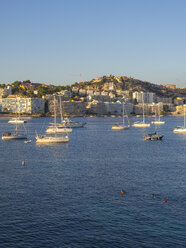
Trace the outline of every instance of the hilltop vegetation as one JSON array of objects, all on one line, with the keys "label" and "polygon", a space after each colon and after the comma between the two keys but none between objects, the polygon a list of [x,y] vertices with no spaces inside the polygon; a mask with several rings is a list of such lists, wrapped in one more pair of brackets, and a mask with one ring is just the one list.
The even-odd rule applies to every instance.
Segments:
[{"label": "hilltop vegetation", "polygon": [[[29,80],[23,81],[16,81],[11,84],[12,88],[12,93],[18,95],[30,97],[42,97],[43,95],[52,94],[56,92],[59,92],[63,90],[70,90],[75,87],[79,89],[83,89],[97,91],[104,91],[106,83],[111,83],[115,86],[113,91],[129,91],[133,92],[136,91],[151,92],[155,94],[160,97],[178,97],[176,96],[186,97],[186,88],[180,89],[175,89],[175,90],[167,88],[162,85],[159,85],[133,78],[124,76],[120,76],[116,77],[112,75],[108,76],[105,76],[88,81],[77,83],[77,82],[71,85],[63,86],[48,85],[44,84],[37,83],[33,83]],[[7,85],[3,84],[0,84],[0,88],[3,88]]]},{"label": "hilltop vegetation", "polygon": [[146,92],[150,92],[154,93],[158,96],[163,97],[165,97],[186,96],[186,88],[173,90],[165,87],[163,85],[159,85],[133,78],[129,77],[123,76],[116,77],[112,75],[109,76],[103,76],[103,77],[84,82],[78,83],[73,84],[72,86],[77,87],[83,89],[100,90],[104,90],[104,84],[106,83],[113,82],[116,90],[120,90],[124,91],[128,90],[133,92],[136,91],[140,92],[141,91]]}]

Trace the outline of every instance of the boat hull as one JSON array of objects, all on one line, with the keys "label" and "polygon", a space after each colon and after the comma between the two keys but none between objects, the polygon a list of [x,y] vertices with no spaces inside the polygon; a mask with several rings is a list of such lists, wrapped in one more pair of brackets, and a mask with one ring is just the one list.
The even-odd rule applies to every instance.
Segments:
[{"label": "boat hull", "polygon": [[48,128],[46,131],[47,134],[64,133],[72,133],[72,129],[70,128],[66,128],[60,127],[62,128],[56,127],[58,128]]},{"label": "boat hull", "polygon": [[150,123],[135,123],[131,126],[136,127],[150,127]]},{"label": "boat hull", "polygon": [[112,126],[112,130],[126,130],[130,128],[131,127],[125,126]]},{"label": "boat hull", "polygon": [[175,133],[186,133],[186,128],[174,128],[173,131]]},{"label": "boat hull", "polygon": [[165,124],[165,121],[153,121],[150,123],[160,125]]},{"label": "boat hull", "polygon": [[22,139],[26,139],[28,138],[24,135],[3,135],[2,138],[2,140],[15,140]]},{"label": "boat hull", "polygon": [[8,123],[16,124],[17,122],[17,124],[26,123],[28,121],[24,120],[16,119],[18,120],[9,120]]},{"label": "boat hull", "polygon": [[69,141],[69,140],[68,136],[62,137],[50,137],[44,136],[46,137],[39,137],[39,136],[34,139],[36,139],[36,143],[39,144],[47,144],[51,143],[49,144],[53,143],[51,144],[58,143],[68,143]]},{"label": "boat hull", "polygon": [[153,141],[162,140],[163,139],[163,135],[159,135],[155,134],[156,135],[147,135],[143,136],[143,140]]}]

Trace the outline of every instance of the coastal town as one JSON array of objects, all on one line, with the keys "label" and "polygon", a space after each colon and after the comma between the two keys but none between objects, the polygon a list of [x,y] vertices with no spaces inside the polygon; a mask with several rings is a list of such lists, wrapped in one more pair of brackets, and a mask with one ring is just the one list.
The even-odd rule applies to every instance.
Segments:
[{"label": "coastal town", "polygon": [[[63,115],[70,116],[120,116],[122,113],[122,105],[125,104],[125,110],[128,115],[142,115],[144,109],[145,115],[153,115],[158,108],[160,115],[183,115],[183,106],[186,102],[186,88],[181,89],[177,89],[175,85],[171,84],[157,85],[124,76],[116,77],[111,75],[93,79],[92,81],[76,83],[70,86],[57,86],[37,83],[33,83],[28,80],[23,82],[19,81],[6,85],[0,85],[0,114],[3,115],[19,113],[23,115],[42,116],[51,116],[55,110],[53,105],[54,99],[53,95],[57,96],[56,100],[62,102]],[[57,114],[60,114],[58,107]]]}]

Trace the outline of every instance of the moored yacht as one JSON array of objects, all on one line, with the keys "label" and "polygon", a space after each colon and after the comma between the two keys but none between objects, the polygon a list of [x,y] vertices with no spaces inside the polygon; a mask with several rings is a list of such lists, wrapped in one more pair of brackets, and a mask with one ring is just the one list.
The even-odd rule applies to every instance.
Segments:
[{"label": "moored yacht", "polygon": [[86,122],[80,122],[72,120],[66,117],[67,118],[65,118],[61,121],[62,125],[63,125],[68,128],[81,128],[85,126],[86,124]]},{"label": "moored yacht", "polygon": [[112,130],[125,130],[130,128],[128,117],[127,115],[126,115],[128,123],[129,124],[125,125],[124,116],[125,118],[124,111],[124,102],[123,104],[123,112],[122,110],[123,114],[123,122],[121,123],[116,123],[116,124],[112,126]]},{"label": "moored yacht", "polygon": [[185,117],[186,119],[185,115],[186,117],[186,112],[185,108],[186,110],[186,105],[183,105],[184,111],[184,126],[178,126],[173,129],[173,132],[176,133],[186,133],[186,122]]},{"label": "moored yacht", "polygon": [[63,133],[72,133],[72,129],[70,128],[68,128],[60,124],[56,123],[56,125],[52,125],[54,124],[52,123],[51,122],[52,126],[49,126],[45,132],[48,134]]},{"label": "moored yacht", "polygon": [[140,121],[134,122],[132,126],[137,127],[150,127],[150,123],[145,123],[145,119],[144,108],[144,100],[143,103],[143,120],[141,123]]},{"label": "moored yacht", "polygon": [[66,134],[66,136],[45,136],[47,135],[42,136],[36,135],[35,139],[36,141],[36,143],[47,143],[45,144],[50,143],[67,143],[69,142],[69,138]]},{"label": "moored yacht", "polygon": [[14,117],[12,118],[7,122],[9,123],[13,123],[11,124],[19,123],[17,124],[22,123],[26,123],[27,121],[18,117]]},{"label": "moored yacht", "polygon": [[16,132],[18,133],[8,132],[6,134],[5,132],[2,136],[2,140],[8,140],[23,139],[27,139],[27,136],[21,133]]},{"label": "moored yacht", "polygon": [[[63,135],[58,136],[56,135],[60,133],[58,132],[57,131],[58,127],[57,129],[56,116],[56,109],[55,102],[56,100],[54,95],[54,123],[51,124],[54,126],[51,126],[51,131],[50,129],[49,131],[50,127],[47,129],[49,134],[54,134],[54,136],[50,136],[44,135],[40,136],[37,134],[35,138],[37,145],[38,143],[42,144],[41,143],[45,144],[50,143],[67,143],[69,142],[69,138],[68,135]],[[64,132],[62,133],[64,134]],[[46,132],[47,134],[47,131]]]}]

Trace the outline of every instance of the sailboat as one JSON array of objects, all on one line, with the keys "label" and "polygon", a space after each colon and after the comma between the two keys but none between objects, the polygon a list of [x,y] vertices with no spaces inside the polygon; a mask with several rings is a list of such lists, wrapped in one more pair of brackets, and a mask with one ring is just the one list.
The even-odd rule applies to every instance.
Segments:
[{"label": "sailboat", "polygon": [[184,111],[184,126],[178,126],[173,129],[173,132],[176,133],[186,133],[186,109],[185,111],[186,105],[183,105]]},{"label": "sailboat", "polygon": [[67,117],[64,118],[63,115],[62,107],[61,102],[61,96],[60,99],[60,103],[61,119],[61,123],[57,125],[61,125],[61,127],[70,128],[81,128],[85,126],[86,124],[86,122],[80,122],[72,120]]},{"label": "sailboat", "polygon": [[24,119],[21,119],[20,115],[20,111],[19,110],[19,115],[17,115],[17,98],[16,100],[16,117],[12,117],[8,122],[9,123],[13,123],[11,124],[19,123],[17,124],[21,123],[25,123],[28,122]]},{"label": "sailboat", "polygon": [[[160,113],[159,104],[158,106],[158,113],[159,119],[158,120],[156,119],[153,121],[151,121],[152,124],[156,124],[160,125],[165,124],[165,121],[161,121],[160,118]],[[156,109],[155,111],[155,117],[156,115]]]},{"label": "sailboat", "polygon": [[128,123],[128,125],[125,125],[125,120],[124,116],[125,118],[124,111],[124,102],[123,104],[123,122],[121,123],[116,123],[116,124],[112,126],[112,130],[123,130],[131,128],[130,127],[129,120],[128,121],[128,116],[126,115]]},{"label": "sailboat", "polygon": [[[52,143],[67,143],[69,142],[69,138],[68,135],[56,136],[57,132],[54,132],[55,136],[49,136],[45,135],[39,136],[37,133],[35,138],[36,142],[37,143],[41,144]],[[55,127],[57,127],[56,122],[56,112],[55,99],[55,95],[54,98],[54,128],[58,129]]]},{"label": "sailboat", "polygon": [[157,130],[156,115],[156,111],[155,114],[155,123],[154,121],[155,127],[155,132],[150,134],[145,135],[143,136],[143,140],[154,141],[155,139],[155,141],[159,140],[163,140],[161,139],[165,136],[161,135],[158,135]]},{"label": "sailboat", "polygon": [[15,126],[15,131],[13,132],[8,132],[3,134],[2,136],[2,140],[8,140],[23,139],[27,139],[27,135],[23,133],[19,132],[18,131],[18,124],[19,123],[15,122],[16,128]]},{"label": "sailboat", "polygon": [[[61,123],[57,123],[56,120],[56,116],[54,117],[55,119],[55,123],[49,123],[52,125],[48,127],[46,131],[46,133],[51,134],[60,133],[58,134],[65,133],[72,133],[72,129],[68,127],[65,126],[67,125],[62,125]],[[63,120],[62,110],[61,101],[61,97],[60,100],[60,106],[61,120]]]},{"label": "sailboat", "polygon": [[143,102],[143,107],[142,105],[143,109],[143,120],[141,123],[140,121],[134,122],[132,126],[137,127],[150,127],[150,123],[145,123],[145,119],[144,108],[144,100]]}]

